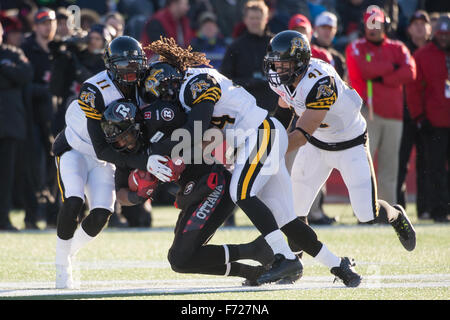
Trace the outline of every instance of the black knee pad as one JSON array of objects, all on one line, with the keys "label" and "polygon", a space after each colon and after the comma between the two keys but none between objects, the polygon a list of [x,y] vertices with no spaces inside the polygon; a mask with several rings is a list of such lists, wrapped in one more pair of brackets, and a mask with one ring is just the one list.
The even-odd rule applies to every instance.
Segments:
[{"label": "black knee pad", "polygon": [[112,213],[112,212],[106,209],[102,208],[96,208],[91,210],[90,214],[83,220],[82,225],[83,229],[89,236],[94,237],[99,234],[101,230],[105,227]]},{"label": "black knee pad", "polygon": [[300,218],[296,218],[281,228],[282,231],[288,238],[290,246],[292,245],[296,251],[302,250],[308,254],[314,257],[317,255],[322,247],[322,243],[318,240],[317,235],[313,229],[303,222]]},{"label": "black knee pad", "polygon": [[187,262],[188,260],[187,256],[184,252],[177,250],[173,250],[172,247],[169,251],[168,256],[168,260],[171,266],[171,268],[174,272],[181,273],[189,273],[187,266]]},{"label": "black knee pad", "polygon": [[78,197],[68,197],[63,203],[57,218],[57,235],[60,239],[67,240],[72,238],[78,224],[78,217],[81,210],[82,211],[84,200]]}]

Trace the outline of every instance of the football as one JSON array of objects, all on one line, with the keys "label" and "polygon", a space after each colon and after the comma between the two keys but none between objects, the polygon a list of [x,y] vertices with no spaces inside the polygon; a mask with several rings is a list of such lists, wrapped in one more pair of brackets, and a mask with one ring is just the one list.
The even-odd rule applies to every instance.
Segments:
[{"label": "football", "polygon": [[156,180],[156,182],[158,181],[150,172],[138,169],[134,169],[136,170],[131,171],[128,178],[128,186],[131,191],[136,192],[138,191],[139,182],[142,180],[149,182]]}]

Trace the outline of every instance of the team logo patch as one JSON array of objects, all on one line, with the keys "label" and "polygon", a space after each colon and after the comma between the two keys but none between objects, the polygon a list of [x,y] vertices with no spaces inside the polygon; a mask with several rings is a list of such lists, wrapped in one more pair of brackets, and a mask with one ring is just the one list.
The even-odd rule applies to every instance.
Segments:
[{"label": "team logo patch", "polygon": [[151,119],[151,111],[146,111],[148,112],[144,112],[144,119],[149,120]]},{"label": "team logo patch", "polygon": [[290,56],[294,56],[296,52],[297,49],[302,49],[306,46],[304,41],[303,39],[299,37],[296,37],[291,40],[291,45]]},{"label": "team logo patch", "polygon": [[160,82],[161,72],[162,74],[163,69],[154,69],[149,76],[145,79],[144,84],[146,92],[151,92],[154,96],[159,97],[160,95],[159,91],[156,89]]},{"label": "team logo patch", "polygon": [[195,99],[197,98],[197,94],[202,92],[209,88],[211,86],[203,80],[199,80],[201,81],[193,82],[195,83],[191,84],[190,88],[192,95],[193,99]]},{"label": "team logo patch", "polygon": [[167,121],[171,121],[174,117],[174,112],[173,110],[168,108],[165,108],[161,110],[160,114],[163,120]]},{"label": "team logo patch", "polygon": [[195,182],[193,181],[191,181],[187,183],[183,192],[184,195],[188,195],[193,191],[195,184]]},{"label": "team logo patch", "polygon": [[330,97],[332,96],[334,92],[328,85],[324,84],[323,84],[319,86],[317,90],[316,99],[318,99],[322,97]]},{"label": "team logo patch", "polygon": [[95,108],[95,97],[94,93],[93,93],[89,91],[82,91],[80,94],[80,100],[89,106],[93,108]]}]

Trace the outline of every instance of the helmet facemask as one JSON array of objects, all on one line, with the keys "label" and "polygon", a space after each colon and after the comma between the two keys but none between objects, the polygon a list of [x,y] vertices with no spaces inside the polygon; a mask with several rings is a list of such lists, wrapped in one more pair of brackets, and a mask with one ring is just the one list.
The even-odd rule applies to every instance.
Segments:
[{"label": "helmet facemask", "polygon": [[146,69],[146,59],[142,57],[138,56],[136,57],[127,58],[125,57],[119,57],[110,59],[108,68],[111,72],[113,76],[113,80],[117,81],[120,85],[131,85],[138,84],[142,79]]},{"label": "helmet facemask", "polygon": [[275,86],[286,85],[292,85],[297,77],[301,76],[307,67],[303,62],[292,59],[281,59],[278,53],[268,53],[264,58],[264,71],[269,82],[271,84]]},{"label": "helmet facemask", "polygon": [[147,58],[139,42],[134,38],[127,36],[120,36],[108,43],[105,49],[104,58],[105,66],[112,79],[120,85],[127,86],[139,84],[142,79],[147,68]]},{"label": "helmet facemask", "polygon": [[114,101],[108,105],[103,114],[100,124],[104,134],[106,142],[116,151],[119,152],[133,153],[138,151],[142,144],[141,121],[141,117],[135,104],[130,101],[124,101],[124,99],[121,99]]},{"label": "helmet facemask", "polygon": [[119,152],[136,153],[140,148],[140,124],[129,121],[129,127],[124,130],[118,125],[115,123],[106,123],[102,124],[102,128],[105,134],[105,139],[112,147],[115,151]]}]

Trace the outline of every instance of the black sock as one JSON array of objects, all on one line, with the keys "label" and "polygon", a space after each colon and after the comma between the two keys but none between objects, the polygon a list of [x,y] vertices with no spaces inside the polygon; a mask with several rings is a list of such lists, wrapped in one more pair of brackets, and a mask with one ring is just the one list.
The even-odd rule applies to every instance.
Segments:
[{"label": "black sock", "polygon": [[248,259],[257,261],[264,265],[271,263],[274,255],[272,250],[263,237],[259,236],[259,237],[249,243],[236,245],[227,245],[229,250],[229,262],[237,261],[243,259]]},{"label": "black sock", "polygon": [[278,226],[274,217],[271,211],[261,200],[256,197],[250,197],[243,200],[238,200],[236,203],[244,212],[261,234],[264,236],[278,229]]},{"label": "black sock", "polygon": [[260,266],[252,266],[240,263],[234,262],[231,265],[230,271],[228,275],[229,276],[236,276],[245,278],[251,280],[255,280],[265,271],[264,267]]}]

